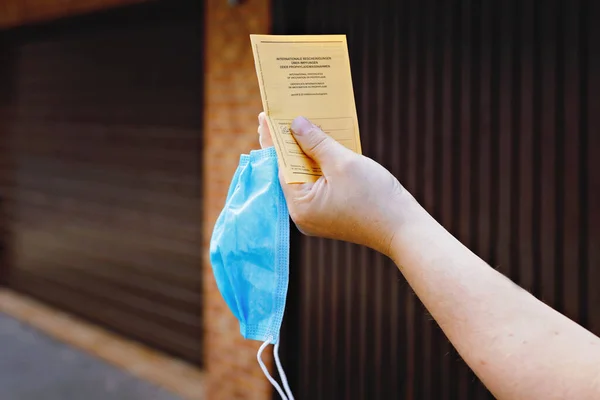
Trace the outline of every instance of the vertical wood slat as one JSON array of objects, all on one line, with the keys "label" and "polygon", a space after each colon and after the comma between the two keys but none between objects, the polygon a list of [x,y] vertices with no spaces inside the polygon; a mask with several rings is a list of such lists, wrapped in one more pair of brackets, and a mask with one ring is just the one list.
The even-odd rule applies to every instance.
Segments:
[{"label": "vertical wood slat", "polygon": [[[597,3],[590,0],[570,2],[475,0],[440,3],[431,1],[352,2],[343,7],[336,1],[312,2],[305,14],[305,28],[294,33],[347,33],[364,151],[395,174],[426,208],[463,242],[495,267],[553,306],[600,334],[600,314],[593,305],[600,302],[600,182],[595,152],[600,151],[597,95],[600,69],[596,48],[600,37],[594,18],[600,16]],[[392,264],[374,253],[356,246],[302,237],[298,243],[301,267],[298,285],[305,288],[300,310],[286,318],[296,318],[301,346],[298,363],[304,367],[297,398],[492,399],[450,345]],[[343,343],[334,350],[314,351],[321,347],[335,346],[336,341]]]},{"label": "vertical wood slat", "polygon": [[539,169],[536,179],[539,183],[538,189],[540,216],[540,245],[539,252],[542,269],[540,298],[549,304],[556,304],[555,290],[556,267],[557,261],[553,250],[560,245],[556,241],[556,200],[555,176],[549,171],[554,171],[557,159],[556,155],[557,129],[556,122],[553,116],[557,113],[556,106],[557,89],[556,84],[556,53],[557,47],[555,17],[557,10],[556,0],[540,2],[538,16],[539,20],[539,34],[536,46],[539,46],[539,86],[540,91],[537,95],[540,103],[535,123],[538,124],[539,133],[537,147],[541,149]]},{"label": "vertical wood slat", "polygon": [[581,140],[580,155],[582,162],[581,168],[586,176],[585,189],[581,191],[585,194],[584,207],[585,213],[582,217],[583,231],[587,236],[587,243],[580,247],[585,250],[586,272],[581,278],[587,278],[587,287],[582,281],[580,287],[587,296],[585,309],[587,324],[593,332],[600,335],[600,292],[598,285],[600,278],[600,206],[600,159],[600,111],[600,99],[598,95],[600,91],[600,53],[598,49],[600,42],[600,26],[597,21],[600,14],[600,5],[597,1],[585,0],[582,4],[580,15],[580,35],[584,55],[580,69],[580,131],[585,138]]},{"label": "vertical wood slat", "polygon": [[516,26],[521,35],[518,42],[521,51],[514,54],[522,61],[515,68],[520,78],[515,89],[515,104],[521,107],[515,107],[515,114],[519,114],[520,120],[513,123],[519,138],[519,165],[520,174],[515,176],[518,180],[517,191],[519,195],[518,204],[518,229],[514,234],[518,239],[517,246],[520,283],[523,287],[535,294],[540,295],[535,291],[536,283],[539,278],[537,272],[539,265],[539,260],[535,258],[535,229],[534,210],[537,206],[534,202],[534,168],[532,168],[533,155],[535,150],[534,143],[533,115],[534,82],[534,65],[533,48],[534,26],[532,22],[534,18],[534,1],[517,5]]},{"label": "vertical wood slat", "polygon": [[581,221],[586,212],[583,208],[578,196],[572,194],[577,193],[582,193],[583,187],[580,178],[584,172],[581,165],[582,139],[585,134],[582,130],[579,115],[579,111],[581,107],[580,90],[579,86],[582,60],[579,55],[582,51],[582,40],[579,29],[581,6],[581,1],[569,3],[567,8],[563,1],[562,8],[565,13],[565,22],[563,44],[564,57],[567,61],[562,72],[562,78],[565,84],[564,95],[564,125],[563,140],[565,156],[564,161],[564,202],[562,206],[564,210],[564,257],[562,261],[564,312],[569,317],[583,322],[585,316],[581,314],[581,297],[579,291],[580,270],[584,270],[585,258],[579,243],[586,240]]},{"label": "vertical wood slat", "polygon": [[[494,171],[491,179],[494,183],[496,188],[491,196],[497,199],[497,209],[489,212],[493,215],[495,235],[490,239],[489,245],[496,248],[493,252],[494,256],[489,262],[506,275],[511,275],[516,268],[511,265],[512,252],[511,251],[511,233],[517,230],[511,214],[512,188],[512,180],[516,174],[512,168],[516,168],[515,161],[518,156],[513,153],[513,110],[511,105],[515,83],[513,75],[513,60],[515,40],[512,25],[514,18],[514,3],[508,1],[505,6],[501,7],[499,2],[494,2],[494,12],[496,19],[492,35],[495,41],[496,57],[491,61],[498,71],[496,75],[492,77],[492,97],[497,99],[496,103],[492,105],[492,112],[496,114],[497,119],[492,123],[496,130],[493,134],[495,138],[496,152]],[[510,85],[512,90],[500,90],[501,84]],[[492,210],[496,207],[492,206]]]},{"label": "vertical wood slat", "polygon": [[512,173],[510,177],[510,219],[512,229],[510,233],[509,245],[510,251],[510,273],[514,281],[518,284],[522,284],[523,276],[521,269],[520,249],[522,248],[520,237],[521,231],[521,213],[520,204],[522,201],[520,197],[521,187],[521,143],[522,143],[520,126],[521,122],[521,90],[522,86],[521,81],[522,74],[521,65],[521,39],[522,35],[521,20],[522,12],[518,0],[513,0],[512,5],[512,14],[508,21],[511,21],[512,28],[507,28],[512,30],[511,56],[511,72],[513,88],[510,99],[511,115],[510,127],[511,137],[511,142],[510,146],[512,166]]},{"label": "vertical wood slat", "polygon": [[490,246],[493,242],[493,226],[496,219],[490,212],[496,199],[495,195],[497,182],[490,178],[496,171],[495,165],[498,158],[494,156],[498,137],[497,133],[498,116],[494,109],[497,105],[498,98],[495,94],[497,76],[497,69],[492,66],[498,60],[497,47],[497,41],[493,34],[496,29],[497,22],[490,4],[482,4],[481,16],[474,29],[475,35],[481,38],[479,45],[480,57],[479,80],[476,75],[472,78],[479,83],[479,89],[473,102],[473,112],[475,132],[474,137],[478,139],[479,145],[474,147],[473,154],[475,158],[476,167],[472,172],[477,175],[476,181],[478,189],[471,192],[477,201],[475,222],[473,226],[477,228],[470,233],[474,237],[473,250],[483,258],[494,263],[493,250]]}]

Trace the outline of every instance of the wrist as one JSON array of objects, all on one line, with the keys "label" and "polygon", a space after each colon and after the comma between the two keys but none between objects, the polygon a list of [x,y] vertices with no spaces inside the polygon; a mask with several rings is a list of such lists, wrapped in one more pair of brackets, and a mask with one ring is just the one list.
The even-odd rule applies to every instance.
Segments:
[{"label": "wrist", "polygon": [[397,212],[396,216],[393,221],[392,233],[387,256],[391,258],[397,265],[401,264],[407,249],[409,249],[416,244],[415,241],[414,233],[421,230],[427,225],[431,225],[432,221],[435,222],[429,214],[413,196],[405,188],[401,194],[396,208]]}]

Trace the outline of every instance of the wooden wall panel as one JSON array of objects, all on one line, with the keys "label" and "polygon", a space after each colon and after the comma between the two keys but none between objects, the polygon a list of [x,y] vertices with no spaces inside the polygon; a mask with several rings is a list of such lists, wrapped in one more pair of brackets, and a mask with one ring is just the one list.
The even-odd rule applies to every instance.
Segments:
[{"label": "wooden wall panel", "polygon": [[203,61],[202,9],[195,1],[165,1],[33,27],[5,33],[12,48],[12,93],[4,110],[7,122],[2,131],[2,147],[10,156],[11,166],[2,170],[11,179],[0,186],[8,217],[10,256],[9,286],[196,363],[201,361],[201,326],[202,136]]},{"label": "wooden wall panel", "polygon": [[[600,32],[596,21],[600,16],[598,2],[588,0],[516,1],[485,0],[340,2],[314,0],[304,5],[274,2],[274,32],[279,33],[347,33],[364,153],[389,168],[431,213],[458,238],[496,268],[562,312],[600,335],[600,222],[600,169],[597,154],[600,150],[600,128],[598,94],[600,87]],[[292,376],[292,386],[299,399],[492,399],[489,393],[465,365],[390,261],[371,251],[353,245],[295,235],[290,293],[282,337],[284,363]]]},{"label": "wooden wall panel", "polygon": [[581,278],[579,284],[581,299],[580,309],[587,325],[596,333],[600,333],[600,291],[596,283],[600,280],[600,159],[597,154],[600,149],[600,97],[596,94],[600,93],[600,51],[598,51],[600,40],[600,26],[597,22],[600,14],[600,3],[593,1],[589,1],[581,5],[580,14],[585,23],[578,26],[585,63],[581,64],[578,87],[581,101],[581,107],[578,111],[580,127],[587,135],[580,137],[580,165],[585,174],[579,178],[587,196],[582,202],[584,208],[580,218],[580,224],[587,234],[587,241],[579,244],[579,248],[582,253],[582,264],[585,269],[580,272]]}]

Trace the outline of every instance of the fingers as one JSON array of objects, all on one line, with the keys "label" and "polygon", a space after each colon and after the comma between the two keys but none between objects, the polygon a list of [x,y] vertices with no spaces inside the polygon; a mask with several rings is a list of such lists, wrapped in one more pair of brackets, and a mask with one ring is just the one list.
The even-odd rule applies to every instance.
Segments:
[{"label": "fingers", "polygon": [[325,133],[319,128],[303,117],[298,117],[291,123],[291,131],[298,144],[306,155],[316,162],[324,171],[328,163],[335,161],[337,157],[342,157],[346,155],[349,150]]},{"label": "fingers", "polygon": [[[261,112],[258,116],[259,128],[258,126],[259,141],[262,149],[273,146],[273,142],[269,128],[266,120],[266,116],[264,112]],[[282,188],[287,199],[291,200],[297,197],[305,191],[306,187],[303,185],[294,184],[292,185],[286,184],[284,179],[282,170],[279,168],[279,178]]]},{"label": "fingers", "polygon": [[261,148],[265,148],[273,146],[273,143],[270,131],[266,120],[266,116],[264,112],[261,112],[258,116],[259,127],[258,128],[259,137],[259,141]]},{"label": "fingers", "polygon": [[281,167],[278,172],[280,184],[291,211],[294,207],[294,203],[299,199],[305,198],[312,189],[314,185],[314,182],[300,183],[295,183],[289,184],[285,182],[285,179]]}]

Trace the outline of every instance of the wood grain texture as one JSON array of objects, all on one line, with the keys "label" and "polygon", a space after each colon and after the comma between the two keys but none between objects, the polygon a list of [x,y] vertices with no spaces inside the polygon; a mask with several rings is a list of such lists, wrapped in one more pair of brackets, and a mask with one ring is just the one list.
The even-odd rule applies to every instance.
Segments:
[{"label": "wood grain texture", "polygon": [[[600,127],[598,97],[600,74],[599,54],[598,3],[588,0],[517,1],[477,0],[446,2],[425,1],[353,2],[342,8],[336,0],[314,1],[291,12],[281,1],[275,1],[275,33],[347,33],[364,153],[389,168],[431,213],[458,238],[493,266],[552,306],[599,334],[600,252],[600,168],[596,154],[600,149]],[[492,399],[490,394],[465,365],[389,260],[357,246],[298,236],[291,292],[302,298],[289,304],[282,338],[298,399]]]}]

